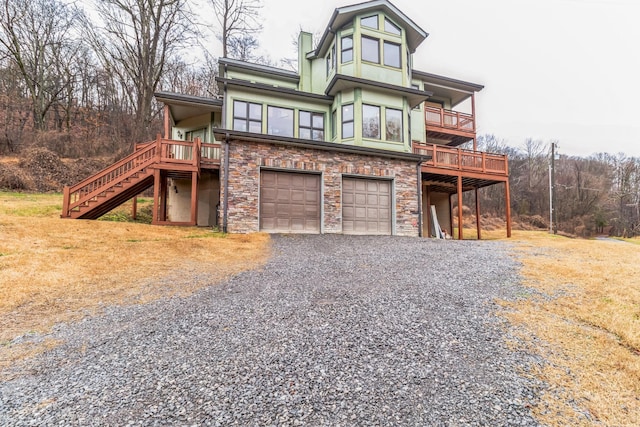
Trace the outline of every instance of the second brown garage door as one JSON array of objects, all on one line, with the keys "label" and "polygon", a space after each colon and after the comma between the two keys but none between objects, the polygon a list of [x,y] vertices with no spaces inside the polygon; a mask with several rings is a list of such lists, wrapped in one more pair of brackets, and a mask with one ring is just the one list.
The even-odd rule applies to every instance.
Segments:
[{"label": "second brown garage door", "polygon": [[269,232],[298,233],[320,233],[320,175],[274,171],[261,171],[260,200],[260,229]]},{"label": "second brown garage door", "polygon": [[354,178],[344,178],[342,191],[343,207],[343,234],[387,235],[391,234],[391,181]]}]

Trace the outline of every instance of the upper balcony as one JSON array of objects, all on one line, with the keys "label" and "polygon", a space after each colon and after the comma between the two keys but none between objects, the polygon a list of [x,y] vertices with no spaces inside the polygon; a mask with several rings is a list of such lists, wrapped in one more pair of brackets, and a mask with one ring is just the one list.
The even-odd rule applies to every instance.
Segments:
[{"label": "upper balcony", "polygon": [[474,139],[476,134],[475,116],[471,114],[459,112],[431,106],[425,106],[425,118],[427,142],[434,140],[442,140],[447,141],[447,145],[456,146]]},{"label": "upper balcony", "polygon": [[445,175],[461,175],[483,179],[495,179],[502,181],[508,177],[508,161],[506,155],[489,153],[458,148],[453,148],[436,144],[426,144],[415,142],[413,144],[413,153],[431,157],[431,159],[423,163],[423,172]]}]

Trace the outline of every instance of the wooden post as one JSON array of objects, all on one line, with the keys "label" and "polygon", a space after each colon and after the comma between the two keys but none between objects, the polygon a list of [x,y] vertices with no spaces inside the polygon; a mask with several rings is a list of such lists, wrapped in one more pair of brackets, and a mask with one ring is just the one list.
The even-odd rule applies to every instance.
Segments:
[{"label": "wooden post", "polygon": [[157,224],[159,220],[158,213],[159,215],[160,201],[159,203],[161,182],[160,175],[160,169],[154,169],[154,187],[153,208],[152,223]]},{"label": "wooden post", "polygon": [[198,172],[193,170],[192,175],[191,201],[191,219],[190,221],[193,226],[197,225],[197,213],[198,197],[197,193],[198,185]]},{"label": "wooden post", "polygon": [[[475,106],[475,93],[472,93],[471,100],[471,111],[473,123],[473,130],[475,133],[476,127]],[[474,151],[476,151],[476,140],[474,137]]]},{"label": "wooden post", "polygon": [[476,212],[476,218],[477,236],[478,240],[481,240],[481,235],[480,214],[480,205],[478,188],[476,186],[475,191]]},{"label": "wooden post", "polygon": [[451,195],[450,193],[448,197],[449,207],[449,220],[450,228],[449,233],[451,237],[452,239],[454,235],[453,222],[454,217],[453,219],[452,204]]},{"label": "wooden post", "polygon": [[132,205],[132,219],[135,220],[137,219],[137,196],[134,196],[132,200],[133,204]]},{"label": "wooden post", "polygon": [[170,109],[169,105],[165,104],[164,107],[164,138],[167,139],[171,139],[170,136]]},{"label": "wooden post", "polygon": [[511,238],[512,231],[511,226],[512,228],[511,219],[510,198],[509,182],[508,179],[505,182],[506,207],[506,216],[507,234],[507,238]]},{"label": "wooden post", "polygon": [[430,193],[429,186],[425,186],[425,192],[426,206],[423,206],[423,210],[426,214],[427,237],[431,238],[431,227],[432,221],[431,216],[431,212],[430,205],[431,207],[430,198]]},{"label": "wooden post", "polygon": [[462,202],[462,177],[458,174],[457,183],[457,189],[458,195],[457,193],[458,207],[458,240],[463,240],[463,225]]},{"label": "wooden post", "polygon": [[165,173],[164,175],[160,170],[160,178],[161,182],[160,187],[160,203],[159,220],[163,222],[167,221],[167,202],[168,184],[168,180]]}]

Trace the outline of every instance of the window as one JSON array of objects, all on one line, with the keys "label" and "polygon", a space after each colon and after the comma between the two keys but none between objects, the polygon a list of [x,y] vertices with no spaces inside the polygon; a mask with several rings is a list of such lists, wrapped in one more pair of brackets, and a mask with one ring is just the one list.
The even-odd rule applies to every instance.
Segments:
[{"label": "window", "polygon": [[384,55],[384,65],[399,68],[401,67],[401,45],[385,41],[383,45]]},{"label": "window", "polygon": [[368,105],[364,104],[362,109],[363,115],[362,123],[363,135],[364,138],[371,138],[380,139],[380,107]]},{"label": "window", "polygon": [[385,17],[384,24],[384,31],[395,35],[401,35],[401,31],[399,27],[397,26],[392,22],[386,18]]},{"label": "window", "polygon": [[299,111],[299,138],[306,139],[310,139],[318,141],[324,141],[324,113],[314,113],[306,111]]},{"label": "window", "polygon": [[377,63],[379,63],[379,41],[378,39],[362,36],[362,60]]},{"label": "window", "polygon": [[376,29],[376,30],[379,28],[378,23],[378,17],[379,16],[376,15],[372,16],[361,18],[361,26],[369,28]]},{"label": "window", "polygon": [[349,62],[353,60],[353,35],[342,37],[341,42],[341,62],[344,63]]},{"label": "window", "polygon": [[402,111],[400,110],[386,108],[385,115],[386,140],[390,141],[403,142],[403,128]]},{"label": "window", "polygon": [[330,53],[327,54],[326,61],[326,71],[327,77],[329,76],[335,67],[336,61],[336,49],[334,44],[331,49]]},{"label": "window", "polygon": [[326,58],[326,73],[327,77],[330,75],[331,71],[331,53],[329,53]]},{"label": "window", "polygon": [[293,118],[294,113],[293,109],[290,109],[278,107],[268,106],[267,130],[267,134],[290,137],[293,137],[294,119]]},{"label": "window", "polygon": [[249,103],[241,101],[234,101],[233,108],[233,129],[239,131],[258,133],[262,133],[262,104]]},{"label": "window", "polygon": [[342,138],[354,138],[354,117],[353,104],[351,104],[342,106]]},{"label": "window", "polygon": [[333,110],[331,118],[331,136],[332,140],[336,138],[337,134],[337,111],[335,110]]}]

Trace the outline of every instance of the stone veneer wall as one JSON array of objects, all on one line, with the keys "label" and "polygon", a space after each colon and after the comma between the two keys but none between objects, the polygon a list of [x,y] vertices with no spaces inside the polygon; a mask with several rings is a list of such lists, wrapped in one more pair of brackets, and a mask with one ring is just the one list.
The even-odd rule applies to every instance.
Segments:
[{"label": "stone veneer wall", "polygon": [[[322,172],[323,210],[322,233],[342,233],[342,217],[341,192],[343,176],[380,177],[394,178],[395,210],[395,234],[403,236],[418,236],[418,207],[416,162],[412,162],[373,156],[294,147],[276,144],[241,141],[230,141],[229,146],[229,192],[227,226],[227,231],[233,233],[259,232],[259,197],[260,167],[276,170]],[[221,198],[224,198],[224,185],[221,185]]]}]

